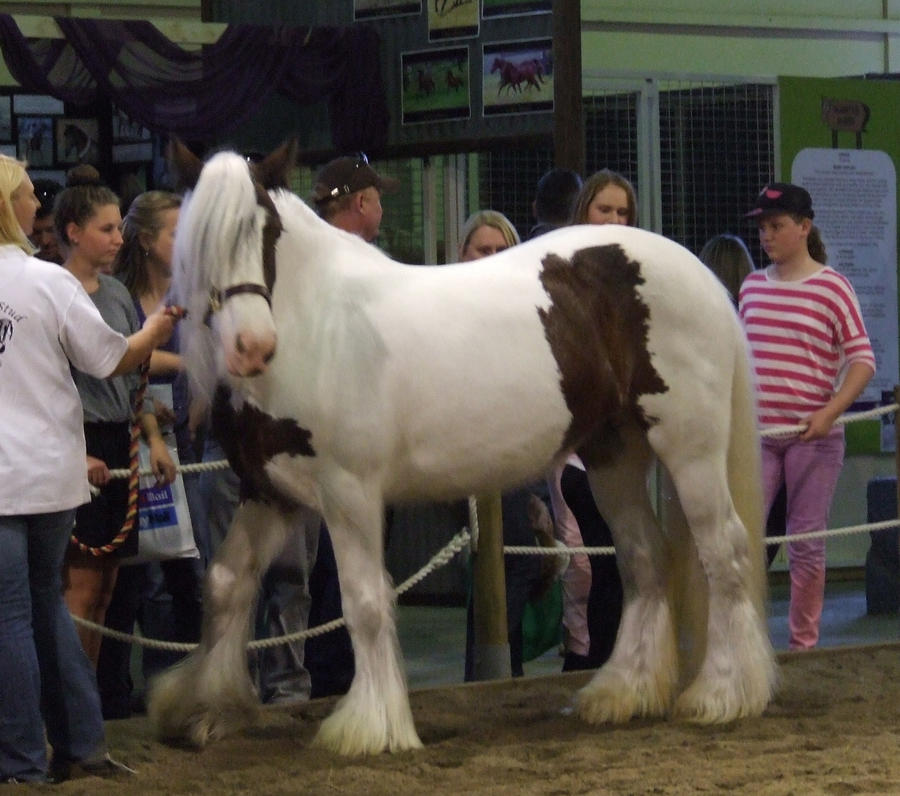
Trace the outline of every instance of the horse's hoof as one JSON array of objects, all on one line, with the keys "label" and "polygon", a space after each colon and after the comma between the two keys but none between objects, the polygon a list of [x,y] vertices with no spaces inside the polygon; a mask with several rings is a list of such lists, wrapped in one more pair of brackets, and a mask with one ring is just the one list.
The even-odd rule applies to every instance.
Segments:
[{"label": "horse's hoof", "polygon": [[624,723],[637,716],[646,717],[657,717],[666,715],[668,704],[667,696],[650,687],[649,682],[637,682],[619,672],[601,669],[588,684],[577,693],[575,699],[575,710],[581,719],[591,724]]},{"label": "horse's hoof", "polygon": [[339,704],[335,711],[323,721],[311,745],[345,756],[355,756],[381,754],[386,752],[395,753],[423,748],[423,744],[419,738],[411,721],[400,721],[392,727],[386,726],[379,721],[367,724],[363,713],[346,710],[343,704]]},{"label": "horse's hoof", "polygon": [[762,714],[771,699],[771,691],[767,686],[751,693],[735,683],[724,683],[718,687],[711,687],[708,681],[698,679],[688,689],[679,696],[674,705],[672,717],[697,724],[723,724],[742,718],[758,716]]}]

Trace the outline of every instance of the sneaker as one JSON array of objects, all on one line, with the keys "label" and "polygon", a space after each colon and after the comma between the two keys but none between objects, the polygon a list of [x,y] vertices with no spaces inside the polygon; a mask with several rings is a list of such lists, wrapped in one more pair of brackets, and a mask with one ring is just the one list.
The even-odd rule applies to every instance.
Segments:
[{"label": "sneaker", "polygon": [[64,782],[71,778],[73,774],[79,772],[84,775],[95,776],[108,779],[123,778],[136,775],[136,771],[128,766],[115,760],[107,754],[102,757],[92,761],[74,761],[64,758],[55,756],[50,760],[47,781],[53,784]]},{"label": "sneaker", "polygon": [[104,778],[125,778],[136,775],[137,771],[123,763],[115,760],[107,754],[98,761],[81,761],[80,766],[85,773],[94,776],[98,776]]}]

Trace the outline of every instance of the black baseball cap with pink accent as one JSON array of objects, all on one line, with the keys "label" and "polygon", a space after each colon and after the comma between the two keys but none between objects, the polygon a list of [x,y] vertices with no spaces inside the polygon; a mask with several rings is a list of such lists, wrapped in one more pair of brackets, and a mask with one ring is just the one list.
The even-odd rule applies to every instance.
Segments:
[{"label": "black baseball cap with pink accent", "polygon": [[749,218],[756,218],[763,215],[778,213],[786,213],[811,219],[814,218],[811,196],[805,189],[797,185],[789,183],[774,182],[766,185],[760,192],[753,207],[744,217]]}]

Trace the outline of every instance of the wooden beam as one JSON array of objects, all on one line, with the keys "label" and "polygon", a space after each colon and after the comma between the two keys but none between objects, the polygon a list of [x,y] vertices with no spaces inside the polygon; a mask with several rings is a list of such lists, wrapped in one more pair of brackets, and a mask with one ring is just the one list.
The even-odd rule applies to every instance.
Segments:
[{"label": "wooden beam", "polygon": [[581,19],[580,0],[554,0],[553,5],[554,113],[554,160],[557,167],[570,169],[584,175],[585,163],[585,145],[582,96]]},{"label": "wooden beam", "polygon": [[[167,38],[174,43],[185,46],[196,46],[215,43],[227,27],[225,23],[206,23],[183,19],[149,18],[148,20]],[[62,32],[52,17],[22,14],[14,14],[13,18],[23,35],[28,38],[63,38]]]}]

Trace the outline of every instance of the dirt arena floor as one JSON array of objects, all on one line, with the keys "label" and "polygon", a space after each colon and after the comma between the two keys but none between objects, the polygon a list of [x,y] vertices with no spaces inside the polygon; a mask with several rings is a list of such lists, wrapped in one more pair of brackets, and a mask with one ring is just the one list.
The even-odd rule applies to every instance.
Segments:
[{"label": "dirt arena floor", "polygon": [[108,740],[114,755],[138,769],[138,775],[127,782],[110,782],[91,777],[72,780],[52,790],[61,794],[386,794],[686,794],[900,794],[900,644],[780,655],[782,683],[777,697],[762,717],[707,729],[665,720],[635,721],[620,727],[591,727],[567,713],[574,691],[589,679],[582,673],[414,691],[412,709],[425,749],[417,752],[346,760],[308,747],[320,719],[328,712],[333,700],[318,700],[298,709],[266,709],[258,726],[198,752],[166,746],[152,739],[145,719],[108,722]]}]

